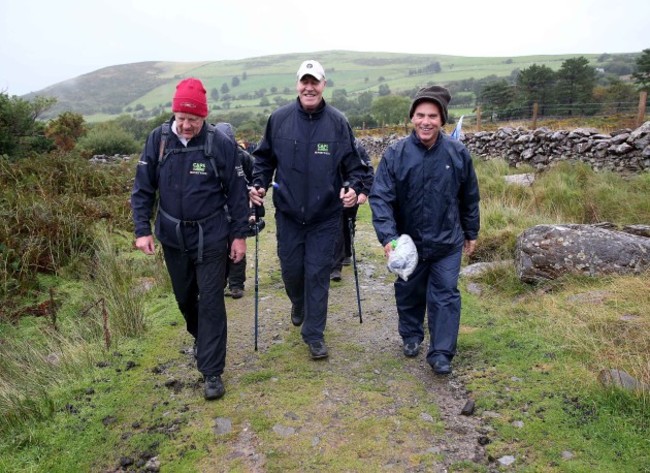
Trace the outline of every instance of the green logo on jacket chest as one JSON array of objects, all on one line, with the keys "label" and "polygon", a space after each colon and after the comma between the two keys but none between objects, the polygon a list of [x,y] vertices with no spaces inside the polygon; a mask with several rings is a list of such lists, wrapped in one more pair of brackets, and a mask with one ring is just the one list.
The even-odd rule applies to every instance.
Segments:
[{"label": "green logo on jacket chest", "polygon": [[329,155],[330,154],[329,149],[329,144],[325,143],[318,143],[316,146],[316,154],[325,154]]},{"label": "green logo on jacket chest", "polygon": [[192,164],[192,168],[190,172],[190,174],[206,175],[206,165],[205,163],[197,162],[193,162]]}]

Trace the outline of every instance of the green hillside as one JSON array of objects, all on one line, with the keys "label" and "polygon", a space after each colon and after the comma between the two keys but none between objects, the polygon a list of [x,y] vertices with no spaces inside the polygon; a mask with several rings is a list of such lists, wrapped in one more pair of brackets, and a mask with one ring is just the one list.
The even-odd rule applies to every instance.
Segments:
[{"label": "green hillside", "polygon": [[[490,76],[508,77],[516,70],[526,68],[533,64],[544,65],[558,71],[564,60],[581,56],[586,58],[596,67],[603,67],[603,61],[630,60],[636,53],[617,55],[587,55],[583,54],[507,57],[464,57],[460,56],[341,51],[322,51],[258,57],[240,60],[193,62],[145,62],[111,66],[56,84],[29,95],[42,95],[56,97],[58,102],[48,115],[53,116],[67,110],[83,114],[88,121],[104,120],[124,113],[140,112],[140,116],[154,115],[169,109],[175,86],[180,78],[192,76],[202,79],[208,91],[211,110],[241,109],[242,111],[267,112],[276,107],[279,101],[292,99],[295,95],[295,73],[301,61],[308,59],[318,59],[326,69],[328,84],[325,94],[326,99],[337,89],[344,89],[350,99],[365,91],[378,93],[381,85],[387,85],[393,94],[407,91],[431,83],[446,85],[459,81],[471,79],[479,80]],[[224,101],[223,84],[228,88],[229,99]],[[271,105],[260,106],[261,97],[265,97]],[[210,96],[214,88],[219,93],[216,101]]]}]

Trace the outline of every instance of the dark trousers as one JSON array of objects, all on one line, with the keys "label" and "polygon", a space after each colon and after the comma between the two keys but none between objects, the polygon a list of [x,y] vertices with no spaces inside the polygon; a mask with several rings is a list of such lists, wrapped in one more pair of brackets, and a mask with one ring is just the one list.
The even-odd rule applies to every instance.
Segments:
[{"label": "dark trousers", "polygon": [[460,322],[461,304],[460,293],[457,286],[462,254],[462,246],[458,250],[449,255],[436,259],[419,261],[417,267],[407,281],[398,278],[394,285],[398,316],[398,331],[404,342],[422,342],[424,338],[423,324],[426,311],[430,339],[427,360],[432,365],[437,355],[444,355],[450,359],[455,355]]},{"label": "dark trousers", "polygon": [[204,376],[221,375],[225,366],[227,339],[227,321],[224,297],[224,286],[227,252],[225,244],[223,250],[204,250],[202,263],[197,262],[197,251],[185,252],[174,248],[163,246],[165,260],[178,306],[186,322],[187,331],[197,340],[197,368]]},{"label": "dark trousers", "polygon": [[350,230],[349,221],[351,218],[352,222],[352,228],[355,229],[356,217],[358,210],[358,206],[348,208],[344,208],[342,215],[340,233],[337,243],[335,252],[334,267],[333,269],[341,270],[343,261],[345,257],[352,257],[352,235]]},{"label": "dark trousers", "polygon": [[326,323],[331,270],[333,263],[332,257],[339,234],[341,217],[339,213],[324,221],[307,225],[296,222],[278,211],[276,215],[277,237],[277,248],[286,292],[293,305],[304,307],[305,315],[301,330],[302,339],[307,343],[323,340]]},{"label": "dark trousers", "polygon": [[227,271],[227,275],[226,273],[228,287],[232,290],[234,288],[238,288],[243,290],[245,288],[246,274],[246,258],[245,256],[240,262],[236,263],[232,262],[228,257]]}]

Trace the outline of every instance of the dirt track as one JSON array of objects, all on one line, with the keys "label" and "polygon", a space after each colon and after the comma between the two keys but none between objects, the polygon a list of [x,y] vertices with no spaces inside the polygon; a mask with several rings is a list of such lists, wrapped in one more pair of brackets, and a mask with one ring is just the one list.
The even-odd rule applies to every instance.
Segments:
[{"label": "dirt track", "polygon": [[[407,372],[422,383],[437,405],[444,423],[444,435],[431,435],[419,441],[429,445],[428,451],[440,456],[444,461],[432,471],[444,472],[449,464],[464,461],[487,465],[485,451],[481,445],[486,433],[479,417],[460,414],[470,397],[464,388],[457,369],[451,376],[435,376],[426,361],[424,349],[418,357],[411,359],[404,357],[400,338],[397,332],[397,319],[392,283],[394,279],[383,266],[383,253],[370,224],[361,223],[357,228],[356,245],[362,305],[363,323],[359,325],[353,268],[343,267],[343,281],[331,284],[327,327],[325,335],[331,354],[325,362],[327,371],[350,376],[350,383],[354,382],[355,367],[367,363],[378,353],[394,356]],[[261,277],[259,309],[259,352],[263,353],[273,344],[282,342],[288,330],[296,330],[289,323],[290,304],[284,292],[279,275],[279,264],[275,255],[275,238],[272,222],[261,236],[259,258],[264,267]],[[251,346],[250,317],[238,317],[234,313],[254,313],[254,239],[248,239],[249,259],[245,298],[237,300],[228,299],[229,319],[229,364],[245,369],[252,356],[248,350],[246,355],[234,347]],[[353,340],[363,348],[356,353],[356,360],[351,360],[337,349],[337,340]],[[395,396],[394,405],[383,408],[385,416],[394,416],[403,400]],[[401,469],[405,459],[397,459],[394,465],[384,465],[398,471],[425,471],[416,467]],[[262,462],[248,464],[251,471],[266,471]],[[308,360],[307,350],[304,346],[304,358]],[[428,337],[423,344],[423,349],[428,342]],[[248,458],[258,458],[254,454]]]}]

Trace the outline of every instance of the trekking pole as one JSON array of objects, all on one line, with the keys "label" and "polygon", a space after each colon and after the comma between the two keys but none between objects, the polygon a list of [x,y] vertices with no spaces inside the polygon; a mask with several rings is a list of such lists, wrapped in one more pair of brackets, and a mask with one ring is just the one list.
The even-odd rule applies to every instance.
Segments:
[{"label": "trekking pole", "polygon": [[[350,243],[353,263],[354,277],[355,278],[356,294],[358,306],[359,322],[362,323],[362,314],[359,283],[357,264],[355,248],[354,241],[354,223],[352,217],[348,217],[348,225],[350,236]],[[345,193],[347,193],[349,189],[349,183],[347,180],[344,184]]]},{"label": "trekking pole", "polygon": [[[259,293],[259,266],[258,261],[259,241],[259,237],[258,206],[254,204],[255,232],[255,289],[254,312],[254,331],[255,337],[254,350],[258,352],[258,315]],[[255,189],[259,190],[260,186],[256,184]]]}]

